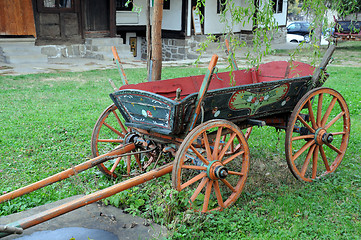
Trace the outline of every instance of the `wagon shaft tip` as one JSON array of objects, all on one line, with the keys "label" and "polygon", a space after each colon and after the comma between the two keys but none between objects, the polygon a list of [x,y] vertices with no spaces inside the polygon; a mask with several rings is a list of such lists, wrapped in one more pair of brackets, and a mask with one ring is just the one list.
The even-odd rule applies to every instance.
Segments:
[{"label": "wagon shaft tip", "polygon": [[11,234],[21,234],[23,233],[23,229],[21,227],[17,227],[5,225],[0,225],[0,238],[7,236]]}]

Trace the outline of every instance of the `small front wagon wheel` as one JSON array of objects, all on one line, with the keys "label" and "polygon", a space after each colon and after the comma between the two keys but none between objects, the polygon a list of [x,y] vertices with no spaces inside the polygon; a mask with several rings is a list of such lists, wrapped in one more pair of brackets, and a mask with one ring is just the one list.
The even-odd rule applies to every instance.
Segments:
[{"label": "small front wagon wheel", "polygon": [[345,154],[348,143],[350,131],[350,116],[347,104],[341,94],[334,90],[329,88],[317,88],[310,91],[299,100],[292,113],[287,126],[285,145],[287,163],[292,173],[298,180],[310,182],[329,173],[334,172],[341,162]]},{"label": "small front wagon wheel", "polygon": [[[129,129],[124,125],[122,117],[116,106],[112,104],[104,110],[98,119],[95,125],[92,133],[91,142],[91,148],[93,157],[96,157],[100,155],[108,152],[116,147],[124,144],[125,135],[129,132]],[[104,163],[97,165],[100,171],[105,175],[110,178],[114,178],[118,177],[116,169],[120,167],[123,171],[122,172],[123,175],[131,175],[132,165],[135,164],[139,170],[142,170],[139,154],[132,156],[120,157],[113,160],[110,160]]]},{"label": "small front wagon wheel", "polygon": [[[174,165],[172,175],[173,187],[179,191],[188,191],[190,198],[190,207],[197,211],[206,212],[214,210],[221,210],[233,204],[238,198],[244,187],[247,178],[249,167],[249,150],[248,145],[244,136],[240,129],[234,124],[225,120],[212,120],[198,126],[189,133],[180,146],[175,157]],[[231,146],[240,146],[235,149],[231,150]]]}]

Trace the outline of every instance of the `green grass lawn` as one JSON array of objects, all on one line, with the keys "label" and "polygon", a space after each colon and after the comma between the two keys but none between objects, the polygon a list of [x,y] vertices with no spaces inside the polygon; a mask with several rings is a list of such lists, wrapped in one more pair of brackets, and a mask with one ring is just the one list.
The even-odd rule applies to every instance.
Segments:
[{"label": "green grass lawn", "polygon": [[[184,209],[187,203],[182,194],[171,191],[171,180],[169,175],[118,194],[106,200],[105,204],[111,204],[124,208],[130,213],[139,215],[165,225],[170,229],[170,239],[188,239],[196,237],[205,239],[361,239],[361,164],[359,150],[361,146],[361,69],[349,67],[329,67],[330,77],[324,86],[336,89],[344,96],[350,109],[351,119],[351,135],[347,152],[341,165],[335,173],[311,184],[306,184],[296,181],[288,169],[284,153],[284,131],[277,132],[272,127],[256,128],[249,139],[251,154],[251,168],[246,187],[238,200],[231,208],[210,214],[198,214]],[[108,82],[109,77],[120,83],[118,71],[111,70],[76,73],[43,74],[20,76],[0,76],[0,193],[5,193],[39,180],[85,161],[91,156],[90,141],[93,126],[101,113],[111,102],[108,94],[113,90]],[[103,176],[94,168],[69,179],[0,205],[0,216],[6,215],[77,194],[87,194],[114,184]],[[205,73],[204,69],[189,68],[164,68],[163,79],[201,74]],[[126,74],[132,83],[143,81],[146,77],[146,71],[142,69],[128,69]]]}]

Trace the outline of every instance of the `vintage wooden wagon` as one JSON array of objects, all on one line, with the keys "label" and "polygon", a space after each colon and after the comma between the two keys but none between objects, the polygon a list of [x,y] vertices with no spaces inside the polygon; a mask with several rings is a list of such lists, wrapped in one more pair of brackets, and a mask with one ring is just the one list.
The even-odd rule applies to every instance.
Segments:
[{"label": "vintage wooden wagon", "polygon": [[335,26],[334,31],[332,34],[332,36],[335,40],[336,41],[340,40],[344,41],[346,40],[359,41],[361,40],[361,21],[356,21],[358,20],[353,21],[349,20],[336,20],[335,18]]},{"label": "vintage wooden wagon", "polygon": [[271,62],[249,70],[236,70],[232,72],[215,73],[217,56],[213,56],[205,75],[195,76],[129,85],[125,85],[109,95],[114,103],[103,112],[96,123],[93,131],[91,145],[94,158],[77,166],[33,184],[0,196],[0,202],[7,201],[75,174],[91,167],[96,166],[111,179],[125,175],[131,178],[106,189],[91,194],[58,207],[0,228],[0,236],[5,236],[22,230],[85,205],[110,196],[131,187],[171,172],[173,187],[180,191],[188,191],[190,196],[190,208],[204,212],[226,208],[235,202],[241,193],[246,181],[250,164],[250,153],[247,142],[252,126],[271,126],[286,131],[285,149],[286,159],[291,172],[298,180],[310,182],[329,173],[334,172],[341,162],[347,148],[350,130],[350,117],[347,105],[343,97],[333,89],[321,87],[326,76],[324,70],[334,50],[334,45],[330,46],[320,66],[316,68],[302,62]]}]

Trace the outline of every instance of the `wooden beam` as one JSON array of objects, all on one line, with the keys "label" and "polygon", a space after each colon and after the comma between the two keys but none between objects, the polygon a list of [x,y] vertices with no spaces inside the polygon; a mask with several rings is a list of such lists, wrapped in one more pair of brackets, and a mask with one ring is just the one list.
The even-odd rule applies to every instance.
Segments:
[{"label": "wooden beam", "polygon": [[162,36],[161,32],[162,28],[163,8],[163,0],[154,0],[153,25],[152,23],[152,62],[153,60],[152,69],[152,81],[161,80],[162,57]]},{"label": "wooden beam", "polygon": [[110,0],[109,8],[110,10],[109,16],[110,16],[109,28],[110,32],[110,37],[115,37],[116,35],[116,9],[115,0]]}]

